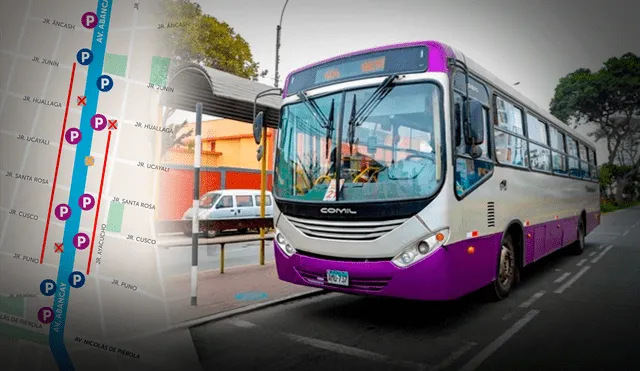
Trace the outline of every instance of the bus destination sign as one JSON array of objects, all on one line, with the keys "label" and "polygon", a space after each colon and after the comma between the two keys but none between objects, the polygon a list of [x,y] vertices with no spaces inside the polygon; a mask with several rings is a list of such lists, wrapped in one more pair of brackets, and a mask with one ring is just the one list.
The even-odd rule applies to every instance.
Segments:
[{"label": "bus destination sign", "polygon": [[428,50],[426,46],[409,47],[384,50],[347,57],[321,64],[299,72],[291,76],[288,87],[287,96],[295,95],[299,92],[328,84],[347,81],[365,77],[372,77],[398,73],[415,73],[427,71],[427,54]]},{"label": "bus destination sign", "polygon": [[338,79],[350,78],[381,71],[384,71],[385,61],[385,57],[383,56],[378,58],[361,61],[356,61],[345,63],[341,65],[318,70],[316,74],[315,80],[316,84],[331,81]]}]

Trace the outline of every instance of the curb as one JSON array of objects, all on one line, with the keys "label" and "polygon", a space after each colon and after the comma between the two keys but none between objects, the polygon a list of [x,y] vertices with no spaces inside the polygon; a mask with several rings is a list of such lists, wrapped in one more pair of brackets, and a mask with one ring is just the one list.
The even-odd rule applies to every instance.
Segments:
[{"label": "curb", "polygon": [[214,322],[247,313],[290,302],[318,296],[329,293],[329,291],[322,289],[315,289],[311,291],[299,294],[294,294],[281,298],[254,304],[216,314],[201,317],[176,324],[173,328],[175,329],[196,327],[210,322]]},{"label": "curb", "polygon": [[[265,264],[261,265],[259,263],[255,263],[233,266],[224,268],[224,273],[220,273],[219,267],[210,269],[202,270],[197,271],[199,278],[201,274],[211,274],[216,272],[221,275],[225,274],[229,271],[233,271],[237,269],[253,267],[261,266],[266,267],[275,263],[275,260],[271,260],[267,261],[265,258]],[[170,275],[165,277],[165,281],[170,281],[168,280],[176,281],[184,279],[191,279],[191,273],[184,273],[182,274]],[[174,299],[169,299],[170,302]]]},{"label": "curb", "polygon": [[119,340],[124,342],[137,340],[148,337],[167,333],[180,330],[188,330],[192,327],[198,326],[206,323],[218,321],[239,315],[244,314],[277,305],[313,297],[330,293],[330,291],[322,289],[315,289],[311,291],[299,294],[293,294],[279,299],[275,299],[235,309],[212,315],[205,316],[171,325],[165,328],[131,336]]}]

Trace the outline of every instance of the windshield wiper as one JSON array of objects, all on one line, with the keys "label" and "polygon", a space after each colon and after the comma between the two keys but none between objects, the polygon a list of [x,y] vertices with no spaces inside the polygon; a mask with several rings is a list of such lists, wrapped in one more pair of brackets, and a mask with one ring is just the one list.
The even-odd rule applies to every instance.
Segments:
[{"label": "windshield wiper", "polygon": [[329,141],[332,136],[334,129],[334,113],[335,99],[332,99],[331,108],[330,106],[329,118],[325,117],[322,111],[314,101],[309,100],[305,92],[303,91],[299,93],[298,92],[298,96],[317,121],[319,122],[321,127],[326,129],[326,139],[325,143],[326,147],[325,153],[327,159],[329,155]]},{"label": "windshield wiper", "polygon": [[357,115],[356,110],[356,94],[354,94],[353,97],[352,110],[351,108],[350,118],[348,124],[349,124],[348,131],[348,139],[350,151],[351,156],[353,153],[353,149],[352,149],[354,141],[355,133],[355,129],[356,125],[355,124]]},{"label": "windshield wiper", "polygon": [[329,142],[333,134],[334,126],[333,124],[334,120],[334,107],[335,99],[332,99],[326,130],[325,145],[325,159],[329,158],[329,146],[330,148]]},{"label": "windshield wiper", "polygon": [[328,119],[324,115],[315,102],[310,101],[307,96],[305,92],[299,92],[298,96],[304,104],[309,110],[317,121],[320,123],[321,127],[326,128],[328,124]]},{"label": "windshield wiper", "polygon": [[389,94],[393,87],[391,84],[399,75],[391,75],[386,78],[378,87],[370,97],[365,102],[360,109],[356,113],[356,97],[354,93],[352,109],[349,121],[348,135],[348,139],[350,146],[350,150],[352,153],[352,147],[354,142],[355,132],[355,128],[361,126],[366,119],[383,99]]}]

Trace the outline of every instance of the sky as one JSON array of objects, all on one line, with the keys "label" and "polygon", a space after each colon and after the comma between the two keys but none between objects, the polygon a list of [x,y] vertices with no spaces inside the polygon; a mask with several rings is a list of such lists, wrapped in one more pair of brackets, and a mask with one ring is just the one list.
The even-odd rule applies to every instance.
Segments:
[{"label": "sky", "polygon": [[[508,83],[520,82],[516,89],[547,110],[559,78],[579,68],[599,69],[608,58],[630,52],[640,55],[640,0],[484,0],[480,1],[444,0],[289,0],[283,17],[280,54],[280,87],[284,85],[285,76],[295,69],[340,54],[382,45],[419,40],[437,40],[455,47]],[[269,69],[269,79],[261,81],[273,86],[274,77],[276,29],[285,0],[195,0],[202,6],[203,12],[227,23],[249,43],[255,61],[264,69]]]}]

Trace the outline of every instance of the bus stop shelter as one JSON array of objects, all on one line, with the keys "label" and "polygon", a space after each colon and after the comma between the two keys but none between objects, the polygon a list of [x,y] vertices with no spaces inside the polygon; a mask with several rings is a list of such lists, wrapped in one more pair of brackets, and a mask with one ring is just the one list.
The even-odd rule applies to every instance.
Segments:
[{"label": "bus stop shelter", "polygon": [[[202,103],[202,115],[212,116],[232,120],[231,122],[242,122],[252,125],[254,117],[254,104],[257,94],[275,89],[271,86],[240,77],[229,73],[192,63],[188,63],[175,68],[169,76],[166,87],[162,89],[159,99],[159,108],[165,108],[165,112],[158,111],[158,124],[166,128],[169,116],[176,110],[195,112],[197,103]],[[265,127],[276,128],[279,120],[279,112],[281,104],[281,96],[274,94],[260,97],[255,108],[255,113],[263,111]],[[227,170],[235,173],[243,169],[237,168],[227,168],[223,167],[219,169],[220,177],[220,186],[224,189]],[[260,178],[266,180],[266,162],[263,161]],[[256,153],[247,153],[242,155],[255,158]],[[273,146],[273,141],[269,140],[265,145]],[[158,137],[163,134],[158,133],[157,147],[161,141]],[[265,158],[268,152],[264,147]],[[212,171],[210,167],[206,171]]]},{"label": "bus stop shelter", "polygon": [[[187,64],[177,68],[172,73],[167,84],[174,91],[164,91],[161,97],[160,102],[162,106],[188,111],[195,111],[196,103],[203,103],[203,114],[249,123],[253,123],[254,100],[258,94],[273,87],[211,68],[201,66],[197,64]],[[272,95],[260,98],[257,107],[257,112],[263,111],[265,126],[273,128],[277,127],[281,102],[281,97]]]},{"label": "bus stop shelter", "polygon": [[[201,119],[201,115],[206,115],[230,119],[236,121],[252,124],[254,119],[254,102],[258,94],[274,88],[270,86],[246,79],[218,70],[201,66],[197,64],[186,64],[176,68],[171,74],[160,97],[160,107],[168,108],[168,113],[173,109],[200,113],[197,117]],[[264,123],[266,127],[276,128],[279,120],[279,111],[281,103],[281,96],[275,95],[269,95],[259,98],[255,113],[262,111],[264,115]],[[192,242],[192,270],[191,305],[197,305],[197,281],[198,241],[197,233],[194,232]],[[194,206],[198,203],[200,183],[200,154],[194,154]],[[261,188],[263,196],[266,186],[266,154],[262,157],[261,176]],[[260,255],[260,264],[264,264],[264,228],[261,228]],[[261,212],[264,216],[265,197],[261,197]],[[197,216],[194,216],[193,231],[198,231]],[[166,126],[167,114],[160,118],[163,127]],[[266,136],[263,130],[263,147],[267,144]],[[201,104],[200,110],[196,110],[197,104]],[[200,137],[195,138],[199,143]],[[220,257],[224,261],[224,254]]]}]

